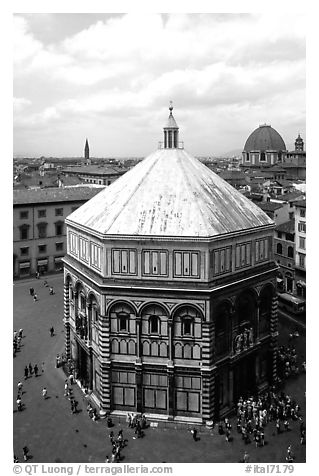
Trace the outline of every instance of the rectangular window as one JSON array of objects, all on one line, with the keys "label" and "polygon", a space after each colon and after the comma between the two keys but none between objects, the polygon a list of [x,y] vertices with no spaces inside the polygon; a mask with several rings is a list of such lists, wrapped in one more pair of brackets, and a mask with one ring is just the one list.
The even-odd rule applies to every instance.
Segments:
[{"label": "rectangular window", "polygon": [[27,240],[29,236],[29,228],[26,224],[26,226],[21,226],[20,229],[20,240]]},{"label": "rectangular window", "polygon": [[176,406],[177,410],[183,411],[187,411],[187,393],[185,392],[180,391],[176,391]]},{"label": "rectangular window", "polygon": [[63,233],[63,223],[61,222],[62,223],[57,223],[55,224],[56,230],[56,234],[57,236],[61,236]]},{"label": "rectangular window", "polygon": [[301,253],[299,253],[299,263],[300,267],[301,267],[305,268],[306,266],[306,255]]},{"label": "rectangular window", "polygon": [[250,242],[246,243],[236,244],[236,258],[235,267],[236,269],[245,267],[251,265],[251,243]]},{"label": "rectangular window", "polygon": [[246,265],[250,265],[251,263],[251,243],[247,243],[246,246]]},{"label": "rectangular window", "polygon": [[218,249],[211,253],[211,257],[214,261],[212,266],[210,267],[213,267],[214,275],[222,274],[230,271],[231,269],[231,247],[225,247],[227,248]]},{"label": "rectangular window", "polygon": [[55,216],[63,216],[63,208],[56,208],[55,211]]},{"label": "rectangular window", "polygon": [[20,252],[21,256],[27,256],[29,253],[29,247],[22,247],[24,248],[20,248]]},{"label": "rectangular window", "polygon": [[39,253],[45,253],[47,248],[48,247],[44,244],[40,245],[39,244],[38,249]]},{"label": "rectangular window", "polygon": [[304,237],[300,237],[299,240],[299,246],[301,249],[305,249],[306,247],[306,239]]},{"label": "rectangular window", "polygon": [[174,252],[174,259],[175,265],[174,263],[175,276],[194,277],[199,277],[199,252],[181,252],[177,251],[179,252]]},{"label": "rectangular window", "polygon": [[128,252],[126,250],[122,250],[121,253],[121,273],[128,273]]},{"label": "rectangular window", "polygon": [[225,270],[225,250],[221,250],[220,253],[220,271],[222,274]]},{"label": "rectangular window", "polygon": [[155,275],[159,274],[158,256],[158,252],[152,252],[151,257],[152,255],[152,274],[156,274]]},{"label": "rectangular window", "polygon": [[181,276],[182,274],[182,253],[178,252],[176,252],[175,255],[175,275],[177,276]]},{"label": "rectangular window", "polygon": [[137,265],[136,262],[136,250],[122,249],[112,249],[112,273],[117,274],[136,274]]},{"label": "rectangular window", "polygon": [[120,271],[120,252],[117,250],[113,250],[113,258],[112,262],[113,270],[114,273],[119,273]]},{"label": "rectangular window", "polygon": [[70,253],[76,255],[77,255],[78,251],[78,237],[75,233],[71,232],[69,232],[69,241]]},{"label": "rectangular window", "polygon": [[238,246],[236,246],[236,264],[235,262],[236,268],[238,268],[240,267],[240,247]]},{"label": "rectangular window", "polygon": [[129,272],[130,274],[134,274],[136,270],[136,255],[135,251],[130,251],[129,254]]},{"label": "rectangular window", "polygon": [[89,244],[88,240],[82,237],[79,237],[79,256],[81,260],[88,262],[89,260]]},{"label": "rectangular window", "polygon": [[29,212],[27,211],[21,211],[20,214],[20,219],[28,219]]},{"label": "rectangular window", "polygon": [[144,273],[146,274],[150,274],[150,253],[149,251],[145,251],[144,253],[143,251],[144,263]]},{"label": "rectangular window", "polygon": [[163,275],[167,275],[167,253],[165,252],[160,252],[160,274]]},{"label": "rectangular window", "polygon": [[44,209],[40,210],[38,210],[38,218],[41,218],[46,217],[46,210]]},{"label": "rectangular window", "polygon": [[216,276],[219,272],[219,251],[214,251],[214,273]]},{"label": "rectangular window", "polygon": [[300,217],[306,217],[306,210],[302,208],[300,210]]},{"label": "rectangular window", "polygon": [[41,238],[45,238],[47,234],[46,232],[47,228],[47,223],[39,223],[38,226],[38,237]]},{"label": "rectangular window", "polygon": [[95,243],[91,243],[91,266],[97,268],[99,271],[101,268],[101,246]]},{"label": "rectangular window", "polygon": [[265,238],[260,240],[256,240],[255,249],[256,259],[256,263],[259,262],[264,261],[269,259],[270,253],[269,238],[267,237]]},{"label": "rectangular window", "polygon": [[301,232],[306,233],[306,223],[304,222],[299,222],[298,225],[298,231]]},{"label": "rectangular window", "polygon": [[277,237],[281,239],[282,237],[282,232],[277,231]]},{"label": "rectangular window", "polygon": [[62,242],[58,242],[54,245],[56,245],[56,251],[62,251],[64,246],[64,243]]}]

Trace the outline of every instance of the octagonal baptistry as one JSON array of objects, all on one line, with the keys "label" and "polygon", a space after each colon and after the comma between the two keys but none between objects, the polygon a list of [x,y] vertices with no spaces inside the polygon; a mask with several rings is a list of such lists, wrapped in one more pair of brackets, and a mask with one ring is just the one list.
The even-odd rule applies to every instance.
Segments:
[{"label": "octagonal baptistry", "polygon": [[164,140],[160,148],[70,215],[67,219],[67,254],[64,259],[66,354],[79,384],[87,391],[103,417],[107,412],[119,415],[129,412],[146,413],[149,418],[202,423],[229,413],[238,397],[264,390],[276,377],[277,318],[275,284],[276,266],[273,260],[273,223],[265,213],[182,148],[178,138],[179,130],[170,107],[169,119],[164,129]]}]

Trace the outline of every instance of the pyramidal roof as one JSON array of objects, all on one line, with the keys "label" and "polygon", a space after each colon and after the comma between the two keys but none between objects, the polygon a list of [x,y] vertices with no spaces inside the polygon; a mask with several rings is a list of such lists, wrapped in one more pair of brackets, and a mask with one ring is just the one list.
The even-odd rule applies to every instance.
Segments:
[{"label": "pyramidal roof", "polygon": [[164,148],[156,151],[67,217],[67,223],[81,226],[105,235],[159,236],[166,237],[210,237],[273,224],[272,220],[257,206],[204,165],[181,148]]}]

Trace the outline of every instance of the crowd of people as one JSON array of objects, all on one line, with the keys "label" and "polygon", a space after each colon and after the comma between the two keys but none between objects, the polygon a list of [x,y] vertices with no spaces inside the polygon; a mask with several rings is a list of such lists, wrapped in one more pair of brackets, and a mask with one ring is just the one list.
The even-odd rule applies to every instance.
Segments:
[{"label": "crowd of people", "polygon": [[300,369],[298,365],[298,358],[295,347],[293,345],[283,346],[283,345],[279,347],[278,354],[277,369],[278,367],[278,376],[281,380],[286,379],[291,376],[295,376],[299,374],[300,370],[304,371],[306,370],[306,366],[305,362],[303,362]]},{"label": "crowd of people", "polygon": [[302,417],[300,405],[293,399],[282,391],[277,393],[272,389],[257,397],[251,397],[246,399],[240,398],[237,404],[237,421],[236,425],[238,434],[241,434],[245,444],[251,443],[252,439],[257,447],[265,445],[265,441],[264,428],[272,422],[275,428],[274,434],[278,434],[290,431],[290,421],[300,421],[300,443],[305,445],[305,426]]}]

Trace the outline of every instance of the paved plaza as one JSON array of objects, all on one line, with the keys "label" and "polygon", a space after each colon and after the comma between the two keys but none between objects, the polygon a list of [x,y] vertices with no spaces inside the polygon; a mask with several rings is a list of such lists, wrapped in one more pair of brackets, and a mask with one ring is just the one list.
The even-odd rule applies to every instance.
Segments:
[{"label": "paved plaza", "polygon": [[[63,303],[63,275],[54,275],[46,278],[49,284],[54,287],[55,295],[49,295],[49,288],[43,285],[44,279],[32,279],[16,282],[14,286],[14,330],[24,329],[21,349],[14,358],[13,367],[13,426],[14,435],[13,450],[22,462],[22,449],[26,444],[30,451],[30,463],[79,462],[101,463],[105,461],[105,455],[111,456],[111,445],[105,420],[93,421],[89,418],[86,409],[87,402],[78,387],[74,385],[74,394],[79,403],[79,412],[72,415],[69,401],[64,395],[64,374],[62,370],[55,367],[55,356],[64,352]],[[216,427],[212,432],[199,432],[199,441],[194,442],[188,428],[147,428],[144,439],[133,439],[134,434],[132,429],[128,429],[124,421],[120,423],[116,420],[113,430],[116,435],[121,427],[128,442],[122,453],[123,462],[149,463],[164,462],[170,463],[177,462],[238,462],[243,456],[245,450],[250,454],[250,462],[285,462],[286,450],[291,443],[296,462],[305,462],[306,447],[300,445],[299,430],[299,422],[291,422],[291,431],[275,436],[275,423],[270,421],[265,429],[265,439],[267,443],[264,447],[256,448],[254,442],[246,446],[233,423],[233,442],[227,443],[224,436],[218,435]],[[301,405],[303,415],[305,415],[305,373],[287,381],[284,390]],[[296,328],[296,324],[283,319],[280,324],[280,344],[288,344],[288,333]],[[305,353],[305,337],[303,328],[299,328],[300,336],[294,343],[301,360]],[[24,367],[30,363],[38,365],[40,371],[38,377],[33,376],[24,381]],[[16,411],[17,384],[20,379],[23,384],[23,392],[22,401],[25,407],[21,412]],[[39,300],[34,302],[28,291],[31,286],[35,289]],[[49,399],[43,400],[42,387],[47,387]],[[51,338],[49,330],[52,325],[56,334]]]}]

